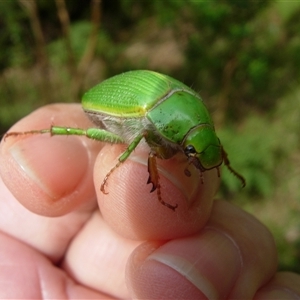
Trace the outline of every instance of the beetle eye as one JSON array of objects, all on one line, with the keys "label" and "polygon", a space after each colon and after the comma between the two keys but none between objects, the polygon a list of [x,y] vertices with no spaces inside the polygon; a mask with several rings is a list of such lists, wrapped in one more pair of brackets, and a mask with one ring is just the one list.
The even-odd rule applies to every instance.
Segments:
[{"label": "beetle eye", "polygon": [[188,156],[194,156],[192,155],[196,153],[195,147],[194,149],[194,146],[190,145],[189,145],[184,149],[184,153]]}]

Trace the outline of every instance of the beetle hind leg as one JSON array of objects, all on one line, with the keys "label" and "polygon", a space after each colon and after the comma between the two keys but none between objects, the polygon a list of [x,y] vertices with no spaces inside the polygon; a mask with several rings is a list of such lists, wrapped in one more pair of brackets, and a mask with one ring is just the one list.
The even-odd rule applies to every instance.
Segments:
[{"label": "beetle hind leg", "polygon": [[178,206],[177,204],[174,206],[170,204],[165,202],[162,198],[161,193],[161,189],[159,181],[159,176],[156,161],[156,155],[154,152],[150,152],[149,154],[148,161],[148,167],[149,177],[147,183],[148,184],[152,183],[152,188],[150,192],[154,192],[156,189],[157,193],[157,196],[160,203],[174,211]]}]

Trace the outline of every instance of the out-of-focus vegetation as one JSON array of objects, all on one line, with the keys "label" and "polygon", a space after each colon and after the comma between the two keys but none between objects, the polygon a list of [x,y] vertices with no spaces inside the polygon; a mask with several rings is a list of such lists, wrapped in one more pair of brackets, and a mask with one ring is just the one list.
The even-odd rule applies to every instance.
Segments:
[{"label": "out-of-focus vegetation", "polygon": [[247,187],[241,191],[239,181],[225,170],[219,196],[235,202],[255,215],[270,228],[274,235],[280,252],[280,268],[300,272],[300,142],[300,2],[249,1],[215,0],[210,1],[179,0],[113,0],[68,1],[64,0],[20,0],[16,1],[0,1],[0,132],[4,132],[17,120],[43,104],[54,102],[69,102],[80,101],[80,96],[85,90],[109,76],[131,69],[147,68],[166,73],[188,84],[200,93],[211,112],[220,138],[234,167],[247,178]]}]

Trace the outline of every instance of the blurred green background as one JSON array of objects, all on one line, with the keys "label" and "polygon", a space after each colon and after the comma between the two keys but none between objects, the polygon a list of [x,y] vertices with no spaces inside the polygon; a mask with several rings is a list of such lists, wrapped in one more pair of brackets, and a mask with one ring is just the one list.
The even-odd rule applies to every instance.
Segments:
[{"label": "blurred green background", "polygon": [[13,123],[38,107],[52,102],[79,102],[83,92],[100,81],[115,74],[133,69],[150,69],[166,73],[184,82],[200,93],[212,114],[220,138],[231,160],[232,166],[247,178],[247,187],[241,190],[239,181],[224,168],[222,184],[218,196],[233,202],[253,214],[270,228],[275,237],[280,257],[280,269],[300,272],[300,141],[300,1],[247,1],[215,0],[207,1],[185,0],[94,0],[86,1],[48,0],[26,0],[12,1],[0,0],[0,132],[6,132]]}]

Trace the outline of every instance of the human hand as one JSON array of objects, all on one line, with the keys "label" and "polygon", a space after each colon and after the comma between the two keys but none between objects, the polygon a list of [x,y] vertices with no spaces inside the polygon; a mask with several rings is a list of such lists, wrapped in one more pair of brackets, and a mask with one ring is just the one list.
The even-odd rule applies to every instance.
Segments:
[{"label": "human hand", "polygon": [[[276,273],[277,262],[276,251],[273,239],[268,230],[252,216],[226,202],[212,200],[218,185],[217,170],[204,173],[204,185],[200,181],[196,171],[189,179],[184,174],[185,163],[179,157],[166,161],[157,160],[161,170],[162,198],[172,204],[179,204],[176,213],[159,203],[155,193],[148,193],[151,187],[146,184],[148,175],[145,163],[147,155],[143,150],[136,150],[125,163],[112,174],[106,187],[107,196],[100,192],[100,185],[107,172],[116,162],[117,157],[125,148],[121,145],[106,145],[80,137],[36,135],[24,137],[11,137],[1,142],[0,163],[1,180],[0,185],[0,241],[1,247],[0,298],[78,298],[101,299],[126,298],[197,299],[206,298],[265,299],[276,298],[295,299],[300,296],[300,276],[292,273]],[[12,131],[23,131],[32,129],[49,128],[51,124],[85,128],[93,126],[85,117],[79,105],[50,105],[42,108],[22,120],[13,127]]]}]

